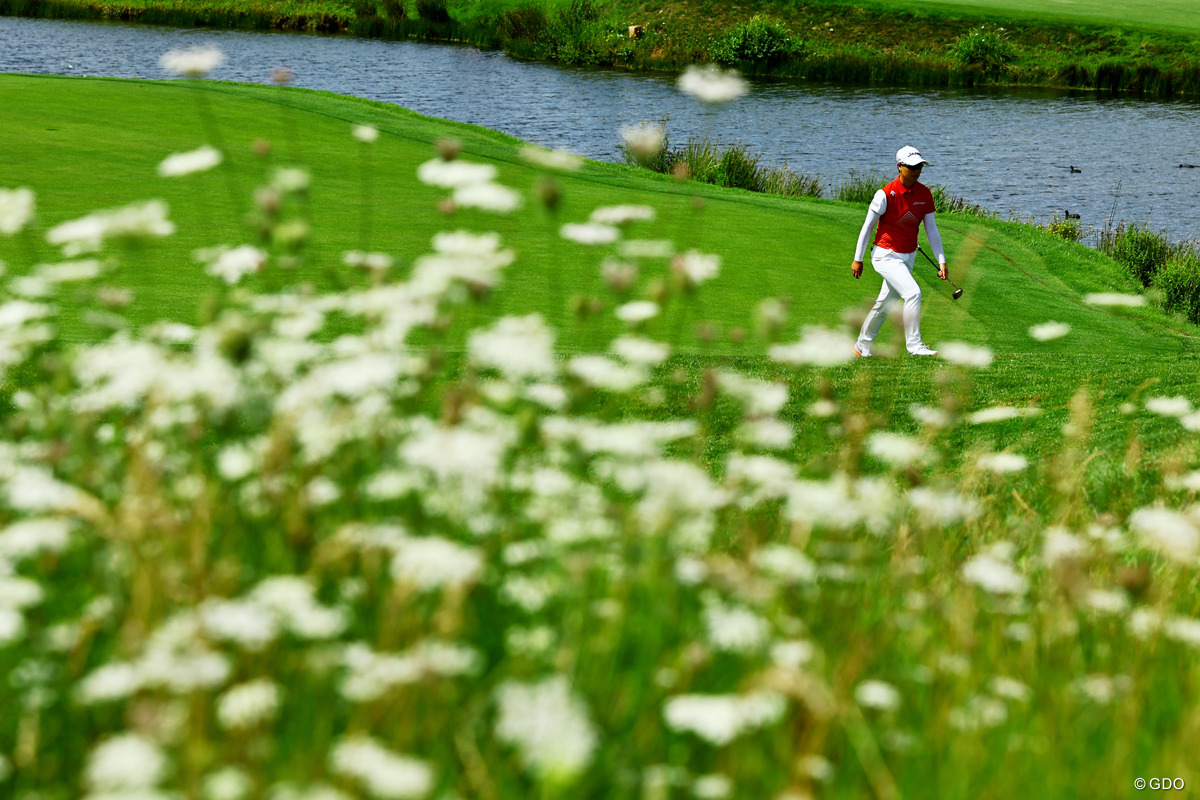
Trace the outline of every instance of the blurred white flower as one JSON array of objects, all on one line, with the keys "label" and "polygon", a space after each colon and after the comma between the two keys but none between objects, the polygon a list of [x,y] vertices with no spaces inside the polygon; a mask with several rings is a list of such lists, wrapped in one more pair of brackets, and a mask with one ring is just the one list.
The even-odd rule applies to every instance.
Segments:
[{"label": "blurred white flower", "polygon": [[1022,455],[1016,453],[998,452],[984,454],[979,457],[976,462],[979,469],[998,474],[1008,474],[1025,470],[1028,466],[1028,460]]},{"label": "blurred white flower", "polygon": [[632,221],[653,221],[656,217],[656,213],[653,207],[646,205],[618,205],[595,208],[589,218],[589,222],[604,225],[622,225]]},{"label": "blurred white flower", "polygon": [[1084,295],[1083,302],[1089,304],[1114,307],[1139,307],[1146,305],[1146,299],[1144,295],[1134,295],[1115,293],[1093,293]]},{"label": "blurred white flower", "polygon": [[355,250],[344,253],[342,259],[347,266],[360,267],[376,272],[380,272],[391,268],[395,262],[393,256],[380,252],[364,252]]},{"label": "blurred white flower", "polygon": [[909,506],[921,513],[921,521],[931,525],[947,526],[957,524],[965,520],[970,520],[979,514],[979,504],[975,499],[952,491],[940,491],[925,487],[916,487],[908,492],[907,498]]},{"label": "blurred white flower", "polygon": [[179,50],[173,50],[166,53],[160,58],[160,65],[169,72],[191,78],[198,78],[203,77],[224,64],[226,60],[222,51],[215,47],[208,46]]},{"label": "blurred white flower", "polygon": [[895,467],[905,468],[926,460],[929,455],[924,444],[914,437],[894,433],[887,431],[873,431],[868,436],[866,444],[867,451],[873,456]]},{"label": "blurred white flower", "polygon": [[677,85],[680,90],[707,103],[725,103],[744,96],[749,90],[749,84],[734,71],[724,71],[712,65],[700,66],[691,65],[687,68],[677,81]]},{"label": "blurred white flower", "polygon": [[425,184],[445,189],[454,189],[481,184],[490,183],[497,175],[497,170],[493,165],[467,162],[461,160],[445,161],[439,157],[419,165],[417,174],[419,181]]},{"label": "blurred white flower", "polygon": [[1087,544],[1085,540],[1061,527],[1053,527],[1045,531],[1042,554],[1043,561],[1052,568],[1060,563],[1077,561],[1087,554]]},{"label": "blurred white flower", "polygon": [[381,800],[401,800],[423,797],[432,790],[434,782],[434,771],[423,761],[405,755],[395,754],[368,736],[358,735],[340,741],[329,754],[329,767],[333,772],[351,779],[360,784],[367,793]]},{"label": "blurred white flower", "polygon": [[733,782],[724,775],[713,773],[698,777],[692,784],[692,793],[699,800],[723,800],[731,795],[733,791]]},{"label": "blurred white flower", "polygon": [[132,795],[155,786],[165,778],[168,764],[167,758],[157,745],[137,734],[126,733],[107,738],[91,750],[84,773],[84,782],[94,793],[112,792],[114,796],[127,792]]},{"label": "blurred white flower", "polygon": [[1028,328],[1028,332],[1031,337],[1039,341],[1048,341],[1064,337],[1070,332],[1071,328],[1070,324],[1051,321]]},{"label": "blurred white flower", "polygon": [[298,167],[279,167],[272,172],[270,186],[281,193],[302,193],[308,190],[311,180],[311,175],[306,169]]},{"label": "blurred white flower", "polygon": [[397,582],[414,587],[422,591],[441,589],[455,590],[475,582],[482,574],[484,567],[483,553],[476,549],[463,546],[449,540],[434,536],[404,538],[399,544],[391,565],[391,574]]},{"label": "blurred white flower", "polygon": [[643,322],[658,316],[661,310],[658,304],[651,301],[633,301],[617,307],[615,311],[617,318],[628,323],[635,324]]},{"label": "blurred white flower", "polygon": [[721,262],[720,256],[712,254],[706,254],[695,250],[691,250],[673,257],[671,265],[672,269],[686,280],[689,285],[698,285],[716,277],[719,273]]},{"label": "blurred white flower", "polygon": [[560,234],[563,238],[583,244],[592,245],[610,244],[616,241],[620,235],[619,229],[610,224],[590,223],[568,223],[561,226]]},{"label": "blurred white flower", "polygon": [[496,691],[497,712],[496,738],[515,747],[525,767],[537,775],[552,782],[568,780],[588,767],[600,740],[589,716],[587,705],[571,688],[567,678],[562,675],[554,675],[535,683],[504,682]]},{"label": "blurred white flower", "polygon": [[788,386],[782,382],[761,380],[747,377],[731,371],[723,370],[716,373],[719,387],[742,403],[745,408],[746,416],[754,418],[777,414],[787,402],[789,394]]},{"label": "blurred white flower", "polygon": [[1124,590],[1090,589],[1084,597],[1084,603],[1092,610],[1101,613],[1120,615],[1127,613],[1130,607],[1130,603],[1128,595]]},{"label": "blurred white flower", "polygon": [[847,363],[853,359],[854,338],[846,333],[815,326],[809,326],[804,329],[801,340],[797,343],[772,345],[768,352],[772,360],[795,365],[831,366]]},{"label": "blurred white flower", "polygon": [[751,653],[762,649],[768,642],[771,632],[769,623],[759,615],[748,609],[737,606],[727,606],[714,602],[705,607],[703,614],[708,640],[716,650],[737,653]]},{"label": "blurred white flower", "polygon": [[743,508],[750,508],[761,503],[779,499],[786,497],[795,479],[796,470],[793,464],[783,460],[767,456],[731,453],[726,462],[726,483],[737,491],[737,502]]},{"label": "blurred white flower", "polygon": [[15,189],[0,189],[0,234],[7,235],[12,235],[17,233],[25,227],[33,217],[35,210],[35,195],[30,189],[22,187]]},{"label": "blurred white flower", "polygon": [[222,160],[222,154],[214,148],[206,145],[191,151],[173,154],[158,164],[157,171],[161,177],[178,177],[208,170],[218,166]]},{"label": "blurred white flower", "polygon": [[1192,404],[1186,397],[1180,396],[1173,397],[1151,397],[1146,399],[1145,406],[1148,411],[1159,415],[1177,417],[1185,417],[1193,412]]},{"label": "blurred white flower", "polygon": [[746,695],[711,695],[699,694],[681,695],[669,698],[664,705],[663,714],[668,727],[679,732],[689,732],[718,747],[726,745],[741,735],[776,723],[782,719],[786,711],[786,701],[783,696],[772,692],[760,692]]},{"label": "blurred white flower", "polygon": [[648,380],[649,375],[644,366],[639,364],[625,365],[605,356],[595,355],[582,355],[571,358],[567,365],[568,372],[590,386],[612,392],[627,393]]},{"label": "blurred white flower", "polygon": [[221,248],[215,251],[209,251],[203,254],[211,257],[206,268],[207,273],[232,285],[238,282],[245,276],[262,270],[266,263],[268,257],[266,252],[250,245],[244,245],[233,249]]},{"label": "blurred white flower", "polygon": [[217,701],[217,720],[223,729],[236,731],[245,730],[274,719],[280,705],[280,688],[266,677],[235,686],[226,691]]},{"label": "blurred white flower", "polygon": [[917,421],[931,428],[941,429],[950,427],[953,423],[953,415],[942,409],[913,403],[909,408],[909,414]]},{"label": "blurred white flower", "polygon": [[890,684],[880,680],[871,679],[862,682],[857,685],[854,693],[856,702],[862,707],[880,711],[889,712],[897,710],[901,704],[901,696],[897,689]]},{"label": "blurred white flower", "polygon": [[1033,408],[1018,408],[1007,406],[996,406],[980,410],[967,415],[965,420],[970,424],[984,424],[1024,417],[1034,416],[1041,413],[1041,409]]},{"label": "blurred white flower", "polygon": [[62,247],[65,255],[69,257],[97,250],[109,239],[165,237],[175,232],[175,225],[167,219],[168,209],[167,204],[160,200],[151,200],[117,209],[95,212],[84,217],[59,224],[46,233],[46,239],[50,244]]},{"label": "blurred white flower", "polygon": [[987,554],[980,554],[965,563],[962,569],[963,578],[990,593],[998,595],[1023,595],[1028,589],[1029,583],[1027,578],[1015,570],[1010,563]]},{"label": "blurred white flower", "polygon": [[816,649],[812,643],[804,640],[785,640],[773,644],[770,651],[771,662],[778,668],[788,670],[798,670],[811,663],[816,654]]},{"label": "blurred white flower", "polygon": [[670,346],[665,343],[638,336],[625,335],[614,340],[611,344],[612,350],[621,358],[628,363],[651,367],[661,364],[670,355]]},{"label": "blurred white flower", "polygon": [[1130,516],[1128,522],[1130,530],[1139,535],[1144,544],[1183,564],[1194,565],[1200,542],[1200,530],[1190,518],[1172,509],[1152,507],[1137,509]]},{"label": "blurred white flower", "polygon": [[26,629],[24,616],[18,610],[0,606],[0,649],[19,640],[24,636]]},{"label": "blurred white flower", "polygon": [[71,527],[70,520],[54,517],[36,517],[15,522],[0,530],[0,561],[7,560],[14,562],[44,553],[59,553],[67,548]]},{"label": "blurred white flower", "polygon": [[952,708],[948,715],[948,721],[952,728],[964,731],[975,731],[996,727],[1004,723],[1008,717],[1008,708],[1002,701],[995,698],[978,695],[972,695],[964,705]]},{"label": "blurred white flower", "polygon": [[950,363],[973,368],[986,368],[992,364],[994,357],[992,351],[985,347],[979,347],[960,342],[949,342],[940,345],[937,349],[940,356]]},{"label": "blurred white flower", "polygon": [[812,403],[805,409],[805,413],[809,416],[819,419],[828,419],[835,416],[839,413],[840,409],[837,403],[830,399],[824,398],[820,398]]},{"label": "blurred white flower", "polygon": [[520,155],[525,161],[548,170],[563,172],[576,172],[582,168],[584,161],[581,157],[568,152],[546,149],[527,145],[520,150]]},{"label": "blurred white flower", "polygon": [[621,128],[620,134],[627,148],[639,159],[644,161],[654,157],[661,149],[664,141],[666,132],[662,125],[655,123],[647,123],[643,122],[636,125],[628,125]]},{"label": "blurred white flower", "polygon": [[790,446],[794,437],[794,431],[792,426],[774,417],[767,417],[746,421],[738,431],[739,438],[748,446],[771,450],[781,450]]},{"label": "blurred white flower", "polygon": [[994,676],[989,682],[989,687],[992,693],[998,697],[1023,703],[1027,703],[1032,697],[1032,691],[1028,685],[1017,680],[1003,676]]},{"label": "blurred white flower", "polygon": [[469,360],[477,367],[495,369],[510,380],[517,381],[528,379],[553,377],[557,371],[557,362],[554,347],[555,338],[553,329],[547,326],[540,314],[532,314],[522,317],[504,317],[485,330],[473,330],[468,339]]},{"label": "blurred white flower", "polygon": [[1179,475],[1167,475],[1164,479],[1164,485],[1169,489],[1173,491],[1188,491],[1195,492],[1200,491],[1200,470],[1195,470]]},{"label": "blurred white flower", "polygon": [[253,787],[253,781],[246,771],[237,767],[226,766],[209,773],[205,777],[202,784],[201,793],[203,800],[244,800],[248,798]]},{"label": "blurred white flower", "polygon": [[791,546],[780,544],[767,544],[755,551],[750,560],[757,569],[785,583],[806,585],[815,583],[818,577],[818,572],[815,564],[808,556]]},{"label": "blurred white flower", "polygon": [[379,136],[379,130],[371,125],[360,124],[353,127],[352,132],[353,137],[360,142],[367,144],[375,142]]},{"label": "blurred white flower", "polygon": [[508,187],[493,183],[477,183],[456,188],[452,198],[457,207],[474,208],[495,213],[508,213],[520,207],[522,203],[521,195]]},{"label": "blurred white flower", "polygon": [[248,601],[208,598],[198,609],[206,631],[216,640],[234,642],[250,652],[260,652],[279,637],[281,625],[278,617],[262,605]]}]

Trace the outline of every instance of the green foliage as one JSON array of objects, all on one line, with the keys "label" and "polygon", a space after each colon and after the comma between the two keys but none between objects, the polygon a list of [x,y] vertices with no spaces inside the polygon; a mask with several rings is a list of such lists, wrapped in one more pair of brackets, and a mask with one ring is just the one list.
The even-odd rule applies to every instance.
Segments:
[{"label": "green foliage", "polygon": [[419,18],[428,23],[438,25],[445,25],[451,21],[451,17],[448,9],[446,0],[416,0],[416,8]]},{"label": "green foliage", "polygon": [[801,54],[803,49],[802,43],[791,35],[790,31],[781,23],[761,15],[756,15],[749,21],[739,25],[709,45],[709,55],[714,61],[728,66],[757,67],[772,67]]},{"label": "green foliage", "polygon": [[1162,233],[1152,231],[1134,224],[1126,225],[1122,224],[1112,233],[1101,238],[1100,249],[1124,267],[1145,287],[1151,286],[1156,274],[1166,262],[1172,249]]},{"label": "green foliage", "polygon": [[561,63],[585,65],[601,63],[604,53],[602,44],[605,27],[599,23],[600,12],[593,0],[571,0],[570,4],[551,14],[536,43],[538,56]]},{"label": "green foliage", "polygon": [[1039,227],[1054,235],[1069,241],[1079,241],[1083,235],[1083,229],[1079,220],[1060,217],[1056,212],[1049,222]]},{"label": "green foliage", "polygon": [[1154,276],[1152,284],[1159,294],[1164,310],[1170,313],[1182,315],[1192,324],[1200,324],[1200,254],[1193,250],[1187,250],[1173,255],[1160,267]]},{"label": "green foliage", "polygon": [[987,73],[997,73],[1009,64],[1015,56],[1015,50],[1008,38],[1004,28],[994,28],[987,25],[983,25],[970,29],[952,44],[949,51],[952,57],[962,66],[976,68]]},{"label": "green foliage", "polygon": [[874,170],[863,172],[851,170],[848,176],[837,184],[833,194],[835,198],[842,201],[860,204],[869,203],[876,192],[896,176],[889,177],[885,173]]}]

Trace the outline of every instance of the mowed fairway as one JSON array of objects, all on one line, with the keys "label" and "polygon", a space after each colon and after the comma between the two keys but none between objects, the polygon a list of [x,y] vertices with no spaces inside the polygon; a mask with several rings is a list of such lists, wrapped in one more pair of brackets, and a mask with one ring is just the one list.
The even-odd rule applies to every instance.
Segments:
[{"label": "mowed fairway", "polygon": [[[1197,331],[1149,306],[1120,309],[1088,304],[1086,295],[1138,291],[1112,260],[1028,226],[947,214],[939,219],[960,301],[919,261],[925,339],[956,359],[907,357],[890,322],[872,359],[852,359],[849,333],[880,286],[872,270],[855,282],[848,269],[865,209],[832,201],[788,200],[679,182],[619,165],[588,163],[569,173],[531,165],[519,142],[500,134],[328,94],[245,85],[0,76],[0,188],[36,191],[37,216],[28,224],[7,191],[0,223],[25,229],[1,238],[0,368],[0,797],[246,800],[731,798],[1073,798],[1125,795],[1136,778],[1200,779],[1194,737],[1200,700],[1200,621],[1195,589],[1200,548]],[[87,214],[157,197],[169,203],[174,234],[107,241],[92,262],[68,263],[46,233]],[[416,175],[450,137],[461,144],[460,163],[492,166],[524,204],[507,215],[454,206]],[[267,266],[232,286],[205,272],[194,251],[222,244],[265,247]],[[560,227],[617,205],[643,220],[585,233],[618,241],[587,246],[562,237]],[[208,143],[225,153],[219,167],[180,177],[158,177],[163,159]],[[342,263],[347,250],[384,252],[397,260],[373,273]],[[1070,328],[1062,338],[1039,342],[1029,329],[1053,321]],[[308,170],[308,192],[277,176],[287,166]],[[355,137],[359,124],[379,131],[370,144]]]},{"label": "mowed fairway", "polygon": [[1200,16],[1194,3],[1189,0],[1164,0],[1158,3],[1151,0],[1114,0],[1110,2],[1098,2],[1094,0],[982,0],[966,3],[955,0],[928,0],[922,3],[911,0],[890,0],[876,5],[903,8],[908,10],[937,9],[972,16],[994,16],[1000,20],[1037,19],[1089,24],[1186,32],[1200,31]]}]

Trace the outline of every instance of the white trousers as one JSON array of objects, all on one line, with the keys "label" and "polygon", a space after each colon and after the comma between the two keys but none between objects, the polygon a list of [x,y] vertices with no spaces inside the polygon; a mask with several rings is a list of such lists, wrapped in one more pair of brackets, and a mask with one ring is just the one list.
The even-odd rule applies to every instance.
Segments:
[{"label": "white trousers", "polygon": [[869,353],[873,342],[887,317],[892,304],[903,302],[903,322],[906,346],[910,353],[924,347],[920,332],[921,289],[912,275],[916,253],[898,253],[882,247],[873,247],[870,261],[874,269],[883,279],[883,284],[877,300],[867,315],[858,338],[857,345],[860,352]]}]

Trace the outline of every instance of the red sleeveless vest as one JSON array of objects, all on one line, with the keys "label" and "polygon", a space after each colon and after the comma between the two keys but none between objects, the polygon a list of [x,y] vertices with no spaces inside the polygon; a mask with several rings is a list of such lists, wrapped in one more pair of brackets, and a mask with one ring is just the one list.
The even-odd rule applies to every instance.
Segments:
[{"label": "red sleeveless vest", "polygon": [[918,244],[918,232],[919,226],[925,215],[935,211],[932,194],[928,188],[919,182],[910,189],[904,187],[899,177],[882,188],[886,199],[887,207],[878,224],[874,244],[900,253],[911,253],[916,251]]}]

